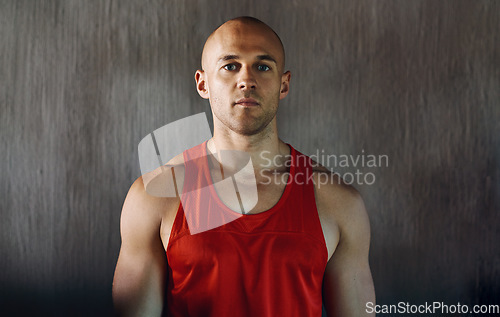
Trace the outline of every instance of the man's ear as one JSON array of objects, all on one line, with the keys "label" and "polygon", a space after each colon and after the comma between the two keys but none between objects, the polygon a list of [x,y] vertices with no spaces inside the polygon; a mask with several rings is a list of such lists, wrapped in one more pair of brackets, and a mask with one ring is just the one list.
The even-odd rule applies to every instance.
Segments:
[{"label": "man's ear", "polygon": [[281,80],[280,94],[279,98],[280,100],[286,97],[289,91],[289,85],[291,77],[291,74],[289,70],[282,75]]},{"label": "man's ear", "polygon": [[208,86],[205,76],[206,76],[205,72],[202,70],[197,70],[195,74],[196,87],[198,92],[201,97],[205,99],[209,99],[209,95]]}]

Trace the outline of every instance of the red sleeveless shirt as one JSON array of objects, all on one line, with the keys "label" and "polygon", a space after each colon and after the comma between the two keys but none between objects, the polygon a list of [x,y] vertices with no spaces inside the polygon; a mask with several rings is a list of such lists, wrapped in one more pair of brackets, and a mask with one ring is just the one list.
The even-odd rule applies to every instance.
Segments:
[{"label": "red sleeveless shirt", "polygon": [[[173,225],[167,248],[168,274],[166,293],[166,310],[168,316],[221,316],[299,316],[322,316],[322,281],[327,262],[327,250],[315,202],[314,185],[309,177],[312,173],[310,159],[291,147],[291,164],[286,187],[278,203],[267,211],[235,217],[234,212],[225,206],[215,192],[200,199],[193,199],[180,205]],[[206,142],[184,152],[186,178],[193,177],[198,179],[198,184],[185,185],[183,193],[194,189],[185,187],[211,183],[208,159],[196,160],[192,158],[206,158]],[[191,235],[184,210],[186,203],[192,208],[199,204],[206,210],[228,215],[228,219],[223,225]]]}]

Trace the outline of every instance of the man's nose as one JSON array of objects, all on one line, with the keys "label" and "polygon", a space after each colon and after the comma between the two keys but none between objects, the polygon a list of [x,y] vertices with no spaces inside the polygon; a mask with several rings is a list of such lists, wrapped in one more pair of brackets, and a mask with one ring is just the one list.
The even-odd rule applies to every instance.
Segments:
[{"label": "man's nose", "polygon": [[256,88],[256,82],[255,77],[253,71],[250,66],[246,67],[241,67],[239,76],[240,75],[238,79],[238,87],[243,90],[254,89]]}]

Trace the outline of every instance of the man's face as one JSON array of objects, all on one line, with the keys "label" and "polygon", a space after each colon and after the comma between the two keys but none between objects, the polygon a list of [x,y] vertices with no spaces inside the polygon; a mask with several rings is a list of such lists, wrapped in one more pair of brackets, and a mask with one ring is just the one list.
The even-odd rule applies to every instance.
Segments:
[{"label": "man's face", "polygon": [[278,107],[278,102],[287,95],[290,76],[289,72],[283,74],[284,60],[283,52],[280,42],[273,32],[264,26],[256,24],[246,24],[232,21],[224,25],[214,33],[205,46],[202,61],[203,71],[196,72],[197,89],[201,96],[209,99],[214,117],[214,125],[218,128],[226,128],[243,135],[254,135],[266,129],[275,117]]}]

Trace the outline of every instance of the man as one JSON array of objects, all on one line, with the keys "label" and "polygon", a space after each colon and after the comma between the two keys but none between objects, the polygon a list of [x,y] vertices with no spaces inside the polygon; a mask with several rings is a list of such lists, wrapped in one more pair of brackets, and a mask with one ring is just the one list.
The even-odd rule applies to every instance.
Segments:
[{"label": "man", "polygon": [[[187,228],[187,204],[178,197],[160,198],[148,195],[141,176],[133,184],[124,203],[121,221],[122,244],[113,282],[113,296],[118,313],[127,316],[159,316],[162,312],[175,316],[321,316],[321,302],[329,316],[365,316],[366,302],[374,302],[374,289],[368,261],[370,231],[368,218],[360,194],[323,167],[317,165],[278,138],[276,119],[278,104],[289,92],[290,72],[284,72],[285,55],[281,40],[270,27],[255,18],[241,17],[226,22],[211,34],[203,48],[202,67],[195,75],[197,90],[201,97],[209,100],[214,118],[214,134],[211,139],[170,162],[174,164],[185,162],[185,175],[178,175],[178,182],[183,183],[190,173],[187,165],[190,157],[213,154],[223,150],[235,150],[247,153],[253,164],[258,200],[248,214],[211,230],[193,234]],[[227,175],[217,178],[211,173],[218,161],[211,159],[194,174],[202,175],[201,169],[209,170],[214,183],[237,172],[219,162]],[[206,206],[216,206],[225,212],[231,212],[215,194],[206,201],[192,203],[194,209]]]}]

